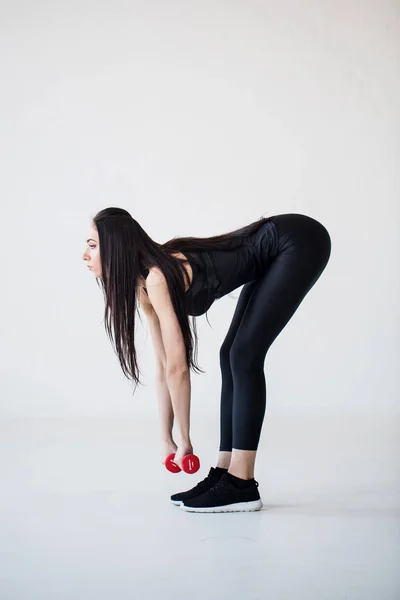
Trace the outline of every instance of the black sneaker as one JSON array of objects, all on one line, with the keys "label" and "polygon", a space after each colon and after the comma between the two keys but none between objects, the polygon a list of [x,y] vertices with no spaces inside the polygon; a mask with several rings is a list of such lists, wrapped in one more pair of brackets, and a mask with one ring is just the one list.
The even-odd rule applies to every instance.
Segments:
[{"label": "black sneaker", "polygon": [[261,509],[263,505],[258,490],[258,482],[253,479],[249,480],[248,485],[240,489],[234,482],[229,473],[225,473],[214,486],[202,494],[190,499],[184,500],[180,506],[183,510],[191,512],[241,512],[256,511]]},{"label": "black sneaker", "polygon": [[185,500],[189,500],[198,496],[202,494],[215,485],[219,480],[223,474],[227,472],[227,468],[224,472],[215,470],[215,468],[211,467],[209,473],[204,480],[200,481],[195,487],[185,492],[178,493],[171,496],[170,501],[174,504],[179,506]]}]

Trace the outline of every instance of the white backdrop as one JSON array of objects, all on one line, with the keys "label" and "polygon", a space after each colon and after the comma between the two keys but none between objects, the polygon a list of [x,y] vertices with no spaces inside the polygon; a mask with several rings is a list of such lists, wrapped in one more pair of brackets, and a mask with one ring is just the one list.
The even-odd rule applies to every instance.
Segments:
[{"label": "white backdrop", "polygon": [[[81,259],[91,215],[108,206],[125,207],[158,243],[180,235],[210,236],[244,225],[264,215],[301,211],[322,221],[332,236],[332,257],[324,273],[273,346],[266,359],[268,413],[373,415],[398,413],[399,286],[399,136],[398,3],[387,1],[237,1],[131,0],[28,3],[20,0],[1,4],[1,161],[2,253],[0,417],[8,418],[156,414],[153,349],[145,317],[137,329],[143,383],[134,396],[103,329],[103,297]],[[206,375],[192,375],[193,416],[218,417],[220,388],[219,351],[237,302],[228,296],[216,301],[206,317],[198,317],[199,362]]]}]

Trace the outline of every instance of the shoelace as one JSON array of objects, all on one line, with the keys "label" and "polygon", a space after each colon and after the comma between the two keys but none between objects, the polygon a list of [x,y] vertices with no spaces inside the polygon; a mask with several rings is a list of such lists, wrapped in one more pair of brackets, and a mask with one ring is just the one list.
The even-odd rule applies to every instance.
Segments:
[{"label": "shoelace", "polygon": [[[209,493],[213,496],[215,500],[220,501],[218,494],[221,490],[223,490],[226,486],[230,484],[229,480],[223,477],[211,488],[210,487]],[[258,488],[259,484],[258,483],[255,479],[253,482]]]},{"label": "shoelace", "polygon": [[211,480],[211,483],[214,478],[215,478],[215,474],[213,475],[208,474],[205,479],[199,482],[195,488],[196,489],[200,491],[203,491],[204,488],[208,489],[208,485]]}]

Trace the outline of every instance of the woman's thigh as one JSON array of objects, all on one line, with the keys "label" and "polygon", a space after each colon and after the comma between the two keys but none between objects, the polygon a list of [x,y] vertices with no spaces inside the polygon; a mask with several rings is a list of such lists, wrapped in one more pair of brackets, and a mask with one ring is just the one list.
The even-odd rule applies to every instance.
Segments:
[{"label": "woman's thigh", "polygon": [[331,249],[330,236],[324,227],[316,225],[309,235],[302,237],[298,234],[294,237],[282,237],[283,242],[282,249],[272,261],[261,278],[254,282],[245,307],[241,314],[241,318],[231,345],[230,354],[231,363],[237,359],[240,368],[258,368],[263,364],[266,353],[274,340],[291,318],[306,295],[317,281],[324,269],[329,259]]},{"label": "woman's thigh", "polygon": [[229,361],[229,353],[237,332],[246,308],[249,300],[257,284],[258,280],[247,282],[243,287],[238,299],[230,326],[220,349],[220,355],[221,359],[227,358]]}]

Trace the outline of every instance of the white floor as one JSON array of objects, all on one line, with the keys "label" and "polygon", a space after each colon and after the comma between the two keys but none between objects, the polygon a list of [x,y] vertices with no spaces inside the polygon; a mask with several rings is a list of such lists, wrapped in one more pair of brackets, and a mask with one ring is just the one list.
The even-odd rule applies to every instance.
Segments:
[{"label": "white floor", "polygon": [[197,423],[192,440],[203,465],[198,475],[170,474],[160,465],[156,423],[149,434],[148,419],[13,420],[0,422],[0,600],[129,600],[265,599],[272,600],[396,600],[400,598],[399,456],[399,423],[394,419],[290,418],[267,415],[255,472],[265,509],[251,514],[192,514],[170,504],[169,494],[192,487],[215,463],[218,423]]}]

